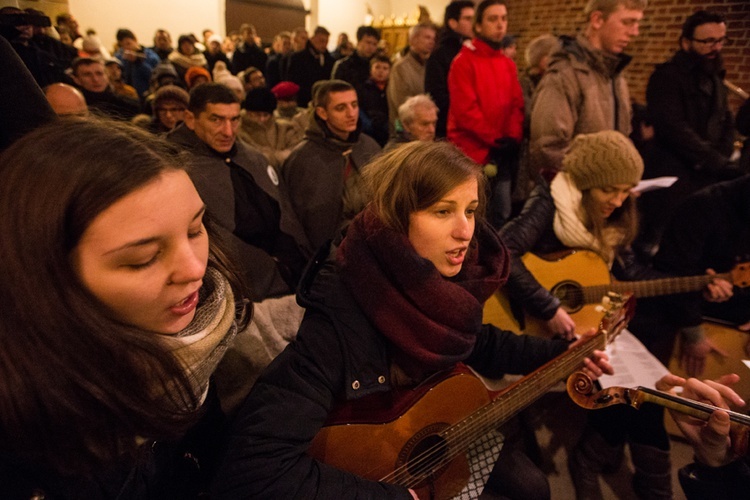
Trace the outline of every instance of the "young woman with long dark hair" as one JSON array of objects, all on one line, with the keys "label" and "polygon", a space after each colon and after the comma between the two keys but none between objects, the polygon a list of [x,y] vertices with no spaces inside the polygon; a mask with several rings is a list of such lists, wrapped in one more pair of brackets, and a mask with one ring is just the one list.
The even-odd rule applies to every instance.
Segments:
[{"label": "young woman with long dark hair", "polygon": [[[223,439],[226,421],[212,376],[237,335],[252,335],[248,323],[252,309],[209,225],[204,224],[205,208],[185,169],[189,162],[168,144],[126,125],[70,119],[43,126],[13,144],[0,158],[0,299],[3,303],[0,326],[0,489],[6,498],[194,498],[206,492]],[[238,375],[251,378],[249,369]]]}]

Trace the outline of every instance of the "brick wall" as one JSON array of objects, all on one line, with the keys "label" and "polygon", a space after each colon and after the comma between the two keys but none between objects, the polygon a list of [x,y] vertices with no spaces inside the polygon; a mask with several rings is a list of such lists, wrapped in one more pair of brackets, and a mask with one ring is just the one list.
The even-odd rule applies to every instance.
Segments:
[{"label": "brick wall", "polygon": [[[645,103],[645,90],[648,79],[656,64],[667,60],[678,47],[677,43],[683,21],[694,11],[702,9],[715,10],[723,13],[727,19],[728,37],[734,41],[722,50],[727,71],[727,80],[750,92],[750,1],[650,0],[641,25],[639,36],[629,45],[627,52],[633,56],[633,60],[627,70],[627,75],[633,100]],[[583,9],[587,0],[507,0],[509,15],[509,33],[520,35],[516,63],[521,67],[525,65],[523,54],[527,43],[535,37],[544,33],[567,34],[572,35],[584,28]],[[730,105],[735,109],[742,101],[732,94]]]}]

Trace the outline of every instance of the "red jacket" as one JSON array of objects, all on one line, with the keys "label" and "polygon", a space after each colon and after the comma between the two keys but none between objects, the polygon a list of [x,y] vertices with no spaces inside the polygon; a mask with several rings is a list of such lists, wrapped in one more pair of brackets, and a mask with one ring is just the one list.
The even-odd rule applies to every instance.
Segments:
[{"label": "red jacket", "polygon": [[490,148],[494,146],[497,139],[510,136],[520,142],[523,134],[524,106],[522,91],[517,75],[517,70],[514,62],[499,50],[494,50],[485,42],[476,38],[469,42],[465,43],[451,65],[448,77],[448,85],[450,100],[447,129],[447,137],[471,158],[481,164],[486,163]]}]

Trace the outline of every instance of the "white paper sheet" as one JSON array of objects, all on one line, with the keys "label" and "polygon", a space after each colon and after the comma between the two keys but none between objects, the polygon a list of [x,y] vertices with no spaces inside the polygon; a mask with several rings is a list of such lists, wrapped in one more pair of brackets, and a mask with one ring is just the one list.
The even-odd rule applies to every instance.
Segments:
[{"label": "white paper sheet", "polygon": [[646,349],[644,345],[628,330],[624,329],[606,349],[615,372],[615,375],[604,375],[598,379],[603,388],[615,386],[629,388],[634,388],[640,386],[655,389],[655,383],[663,376],[669,373],[668,369]]},{"label": "white paper sheet", "polygon": [[650,191],[657,189],[665,188],[669,187],[677,181],[679,177],[669,176],[665,176],[663,177],[653,178],[640,181],[633,189],[634,192],[644,193]]}]

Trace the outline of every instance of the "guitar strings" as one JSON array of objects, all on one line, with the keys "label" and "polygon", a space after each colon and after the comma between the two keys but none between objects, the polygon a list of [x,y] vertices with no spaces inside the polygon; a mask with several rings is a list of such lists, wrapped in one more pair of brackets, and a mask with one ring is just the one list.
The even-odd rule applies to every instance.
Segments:
[{"label": "guitar strings", "polygon": [[[466,448],[482,435],[503,423],[502,418],[508,419],[535,400],[536,396],[528,399],[527,394],[535,387],[534,380],[529,380],[527,384],[519,388],[520,392],[516,392],[513,396],[519,396],[520,403],[508,406],[502,397],[477,411],[471,418],[463,421],[438,434],[446,439],[446,444],[441,443],[424,452],[416,459],[409,462],[383,479],[387,481],[395,480],[407,487],[411,487],[421,482],[427,474],[420,476],[412,476],[408,469],[416,468],[429,471],[449,462],[461,453],[465,452]],[[580,360],[565,359],[554,367],[568,374],[580,365]],[[548,386],[552,386],[560,379],[560,375],[555,374]],[[595,347],[587,350],[581,350],[586,356],[593,351]],[[446,446],[451,452],[446,454]],[[545,387],[545,391],[550,387]]]},{"label": "guitar strings", "polygon": [[[594,341],[603,337],[598,335],[589,342],[578,347],[579,357],[568,356],[551,367],[551,374],[540,373],[534,374],[512,394],[520,402],[509,404],[502,395],[478,410],[471,416],[437,434],[444,440],[421,453],[414,459],[407,462],[382,478],[382,481],[411,488],[419,484],[437,468],[448,463],[460,454],[465,453],[471,443],[486,433],[502,424],[537,399],[538,388],[536,382],[538,378],[547,383],[544,387],[545,392],[567,374],[571,373],[581,366],[582,359],[591,355],[595,349],[602,348]],[[426,471],[418,476],[411,475],[408,469]],[[533,393],[534,397],[529,397],[529,393]]]},{"label": "guitar strings", "polygon": [[663,278],[651,280],[625,281],[619,281],[607,284],[582,286],[576,283],[570,282],[559,283],[551,288],[560,287],[563,293],[552,293],[558,298],[563,299],[576,303],[591,304],[599,302],[601,297],[611,291],[620,293],[627,292],[634,292],[634,288],[639,290],[635,295],[639,297],[645,297],[689,292],[698,290],[715,279],[720,278],[732,281],[731,275],[727,273],[711,276],[703,275],[684,277]]}]

